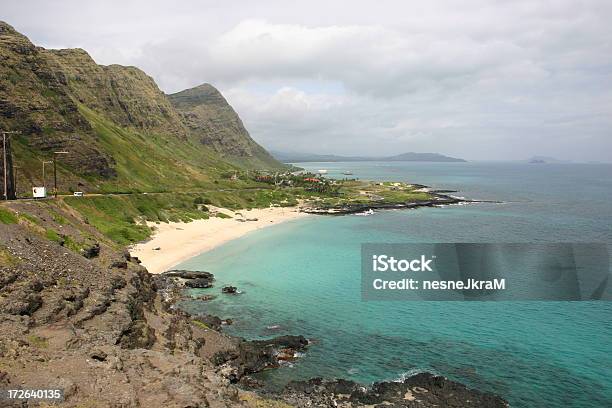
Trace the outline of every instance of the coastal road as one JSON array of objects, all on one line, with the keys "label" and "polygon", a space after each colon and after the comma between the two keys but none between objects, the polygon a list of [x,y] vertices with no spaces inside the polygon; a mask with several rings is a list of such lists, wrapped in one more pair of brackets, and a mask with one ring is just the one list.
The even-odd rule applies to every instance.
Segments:
[{"label": "coastal road", "polygon": [[[209,189],[194,191],[150,192],[125,192],[103,193],[87,193],[82,197],[116,196],[131,195],[153,195],[176,194],[202,194],[212,192],[228,192],[250,190],[271,190],[275,187],[271,186],[272,187],[255,187],[233,188],[229,188]],[[44,198],[19,197],[15,200],[9,200],[12,201],[43,201],[56,199],[52,195]],[[75,197],[73,194],[58,194],[56,198]]]}]

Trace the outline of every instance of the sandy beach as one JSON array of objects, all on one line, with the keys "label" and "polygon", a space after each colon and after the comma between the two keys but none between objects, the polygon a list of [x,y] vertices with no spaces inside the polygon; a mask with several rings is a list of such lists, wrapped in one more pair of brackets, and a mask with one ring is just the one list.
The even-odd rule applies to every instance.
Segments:
[{"label": "sandy beach", "polygon": [[261,209],[243,210],[235,212],[225,209],[211,207],[211,211],[223,212],[233,218],[226,218],[212,217],[206,220],[195,220],[188,223],[178,222],[172,223],[148,224],[155,229],[153,237],[148,241],[134,245],[130,250],[131,255],[139,258],[150,273],[157,274],[170,269],[180,263],[203,252],[208,251],[222,244],[245,235],[249,232],[287,221],[308,216],[308,214],[299,212],[297,207],[276,207]]}]

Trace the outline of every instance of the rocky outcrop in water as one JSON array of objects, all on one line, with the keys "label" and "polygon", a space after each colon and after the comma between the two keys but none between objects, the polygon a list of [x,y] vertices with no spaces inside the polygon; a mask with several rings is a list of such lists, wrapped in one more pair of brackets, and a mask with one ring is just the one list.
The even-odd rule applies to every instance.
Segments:
[{"label": "rocky outcrop in water", "polygon": [[183,285],[188,288],[209,288],[213,286],[214,276],[212,273],[204,271],[171,270],[163,273],[163,277],[171,279],[178,283]]},{"label": "rocky outcrop in water", "polygon": [[232,319],[222,319],[217,316],[208,314],[199,314],[192,317],[193,320],[201,323],[214,330],[220,330],[223,326],[227,326],[233,323]]},{"label": "rocky outcrop in water", "polygon": [[218,353],[213,357],[213,361],[219,365],[225,365],[231,367],[231,371],[229,375],[233,382],[237,382],[246,375],[256,373],[264,370],[278,367],[284,362],[293,361],[297,358],[298,354],[305,351],[308,345],[308,340],[302,336],[297,336],[287,335],[265,340],[248,341],[241,339],[236,349]]},{"label": "rocky outcrop in water", "polygon": [[237,287],[233,286],[226,286],[222,288],[222,293],[227,294],[237,294],[238,292],[238,291]]}]

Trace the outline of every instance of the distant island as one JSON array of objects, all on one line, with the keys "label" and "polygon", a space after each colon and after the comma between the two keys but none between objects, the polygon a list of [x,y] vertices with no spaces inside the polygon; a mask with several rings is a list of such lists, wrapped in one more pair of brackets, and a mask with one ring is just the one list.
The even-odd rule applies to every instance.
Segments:
[{"label": "distant island", "polygon": [[571,163],[571,161],[567,160],[555,159],[557,158],[546,156],[534,156],[529,159],[525,160],[529,163],[532,164],[542,164],[551,163],[555,164],[566,163]]},{"label": "distant island", "polygon": [[294,153],[274,151],[270,151],[274,158],[284,163],[303,162],[350,162],[373,161],[401,161],[424,162],[466,162],[466,160],[458,158],[451,157],[436,153],[423,153],[409,152],[392,156],[350,156],[328,155],[304,153]]}]

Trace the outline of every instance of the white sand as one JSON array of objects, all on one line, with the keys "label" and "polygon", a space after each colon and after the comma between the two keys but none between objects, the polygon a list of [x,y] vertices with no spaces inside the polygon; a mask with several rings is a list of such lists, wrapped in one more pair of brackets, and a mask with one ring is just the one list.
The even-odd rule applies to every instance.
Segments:
[{"label": "white sand", "polygon": [[[279,207],[238,211],[237,213],[224,209],[210,207],[211,211],[218,211],[232,216],[232,218],[224,218],[212,217],[206,220],[197,220],[187,223],[180,222],[172,223],[148,224],[156,229],[152,239],[146,242],[134,245],[130,250],[131,256],[137,256],[150,273],[156,274],[161,273],[186,260],[199,254],[210,250],[222,244],[245,235],[249,232],[282,222],[308,216],[308,214],[300,212],[296,207]],[[236,220],[243,218],[252,220],[241,222]]]}]

